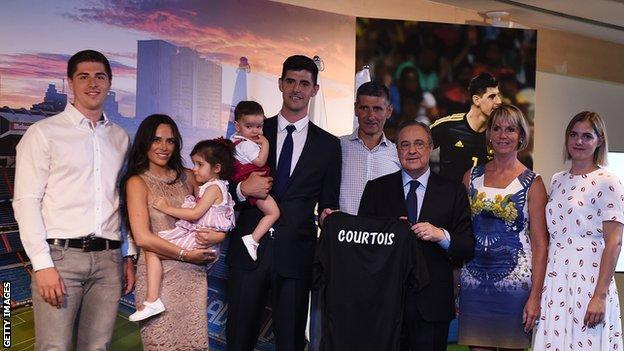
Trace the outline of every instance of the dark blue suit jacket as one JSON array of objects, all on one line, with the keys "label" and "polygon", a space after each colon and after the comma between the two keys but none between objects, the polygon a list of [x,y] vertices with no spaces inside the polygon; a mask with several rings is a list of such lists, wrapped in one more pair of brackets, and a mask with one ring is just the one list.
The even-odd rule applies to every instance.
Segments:
[{"label": "dark blue suit jacket", "polygon": [[[293,171],[283,195],[278,197],[271,193],[277,202],[281,212],[280,218],[274,225],[274,239],[270,239],[267,233],[260,242],[257,262],[251,259],[242,242],[241,236],[251,233],[263,215],[257,207],[243,206],[234,230],[231,234],[230,243],[226,259],[229,266],[245,269],[254,269],[261,260],[273,260],[273,267],[281,276],[297,278],[310,277],[317,238],[317,229],[314,216],[314,209],[318,202],[318,213],[327,208],[337,209],[339,205],[339,195],[341,172],[341,151],[339,139],[310,122],[308,126],[308,132],[302,153]],[[272,173],[276,173],[277,116],[265,120],[263,131],[270,144],[268,163]],[[266,257],[264,249],[268,240],[272,240],[273,249],[271,257]]]},{"label": "dark blue suit jacket", "polygon": [[[474,236],[472,232],[469,203],[465,187],[460,183],[448,180],[432,172],[429,178],[424,198],[418,205],[422,206],[418,222],[428,222],[437,227],[446,229],[450,233],[451,241],[448,251],[441,247],[438,243],[423,241],[421,246],[430,278],[430,284],[423,289],[417,292],[416,302],[419,312],[426,321],[433,322],[449,321],[454,318],[453,263],[466,261],[472,258],[474,251]],[[407,216],[401,170],[394,173],[369,181],[366,186],[360,204],[358,215],[386,217],[396,217]]]}]

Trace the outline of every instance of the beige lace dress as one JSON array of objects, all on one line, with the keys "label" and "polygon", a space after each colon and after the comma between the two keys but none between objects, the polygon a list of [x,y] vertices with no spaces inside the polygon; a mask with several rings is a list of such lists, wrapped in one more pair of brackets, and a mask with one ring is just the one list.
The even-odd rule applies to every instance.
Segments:
[{"label": "beige lace dress", "polygon": [[[207,274],[205,265],[196,265],[175,260],[162,260],[163,276],[160,297],[166,307],[166,311],[159,315],[148,319],[140,324],[140,332],[144,350],[208,350],[207,307]],[[168,202],[174,206],[180,206],[185,198],[189,194],[189,190],[181,179],[173,184],[166,184],[176,177],[174,172],[167,178],[159,178],[148,171],[140,175],[147,185],[149,191],[148,196],[148,204],[160,196],[167,198]],[[150,207],[149,211],[151,232],[153,233],[174,228],[176,219]],[[140,256],[137,268],[137,278],[135,294],[137,306],[143,302],[147,286],[144,255]]]}]

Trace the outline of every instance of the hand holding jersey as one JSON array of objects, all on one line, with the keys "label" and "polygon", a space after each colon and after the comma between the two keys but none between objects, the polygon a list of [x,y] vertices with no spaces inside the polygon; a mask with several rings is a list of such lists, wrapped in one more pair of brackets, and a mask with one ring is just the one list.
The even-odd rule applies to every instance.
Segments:
[{"label": "hand holding jersey", "polygon": [[[350,215],[340,211],[327,217],[316,252],[314,268],[315,288],[320,290],[322,305],[322,327],[321,350],[387,350],[394,351],[399,349],[406,292],[419,290],[428,284],[429,279],[419,242],[411,232],[409,225],[405,220],[394,218],[372,218]],[[374,338],[368,337],[372,331],[376,334]]]},{"label": "hand holding jersey", "polygon": [[[419,222],[419,223],[412,224],[410,228],[419,239],[426,241],[439,242],[447,238],[445,231],[427,222]],[[402,216],[398,219],[407,220],[409,219],[405,216]]]},{"label": "hand holding jersey", "polygon": [[419,239],[426,241],[439,242],[447,238],[444,232],[444,230],[437,227],[427,222],[420,222],[412,225],[410,229],[414,232]]}]

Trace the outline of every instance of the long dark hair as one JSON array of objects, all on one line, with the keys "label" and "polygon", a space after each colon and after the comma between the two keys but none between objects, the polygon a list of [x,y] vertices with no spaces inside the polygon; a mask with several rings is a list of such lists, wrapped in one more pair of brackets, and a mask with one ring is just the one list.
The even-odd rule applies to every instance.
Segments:
[{"label": "long dark hair", "polygon": [[180,152],[182,148],[182,139],[176,124],[169,116],[161,114],[153,114],[144,119],[141,123],[137,131],[128,156],[128,160],[126,166],[120,179],[120,193],[122,214],[127,216],[126,199],[126,183],[131,177],[144,173],[149,167],[149,161],[147,154],[154,140],[158,126],[162,124],[169,125],[172,130],[174,139],[175,147],[167,165],[171,169],[176,171],[176,178],[169,183],[173,184],[184,175],[184,166],[182,157]]}]

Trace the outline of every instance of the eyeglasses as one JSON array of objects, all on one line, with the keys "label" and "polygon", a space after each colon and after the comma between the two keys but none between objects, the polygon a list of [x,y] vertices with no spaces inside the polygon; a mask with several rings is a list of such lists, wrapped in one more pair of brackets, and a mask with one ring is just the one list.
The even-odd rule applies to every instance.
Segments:
[{"label": "eyeglasses", "polygon": [[430,144],[422,140],[417,140],[413,142],[405,141],[400,141],[397,145],[398,150],[402,151],[406,151],[410,150],[413,145],[418,151],[421,151],[430,145]]}]

